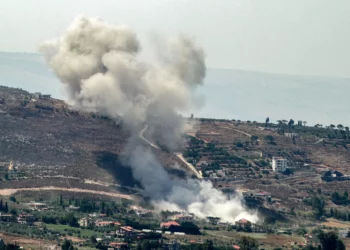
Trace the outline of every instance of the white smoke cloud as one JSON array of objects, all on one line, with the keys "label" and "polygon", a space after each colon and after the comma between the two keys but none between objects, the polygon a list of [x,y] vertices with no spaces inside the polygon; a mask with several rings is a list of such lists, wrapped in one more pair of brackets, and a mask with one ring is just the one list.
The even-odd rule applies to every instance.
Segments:
[{"label": "white smoke cloud", "polygon": [[224,221],[233,222],[239,219],[244,218],[254,222],[258,220],[257,214],[248,212],[242,203],[242,197],[238,194],[228,200],[226,196],[220,191],[214,188],[211,182],[192,179],[183,180],[171,179],[168,174],[150,151],[138,145],[128,156],[129,162],[133,169],[133,176],[143,184],[144,190],[144,195],[152,198],[156,208],[165,210],[176,211],[186,210],[190,213],[194,213],[198,218],[205,218],[209,216],[219,217]]},{"label": "white smoke cloud", "polygon": [[[65,86],[68,94],[69,103],[75,108],[91,112],[98,112],[116,119],[122,116],[124,121],[134,138],[145,124],[153,123],[160,123],[164,129],[157,132],[162,144],[172,149],[177,147],[185,131],[186,127],[178,113],[189,110],[195,103],[197,99],[192,97],[197,86],[202,84],[206,70],[203,50],[191,39],[183,35],[168,40],[157,52],[159,60],[152,64],[141,61],[139,57],[140,44],[135,33],[127,27],[111,25],[99,19],[80,16],[73,23],[62,37],[43,43],[40,50],[45,56],[49,65]],[[209,182],[190,179],[186,180],[172,179],[149,150],[139,146],[132,138],[125,152],[125,158],[132,168],[135,179],[139,180],[144,188],[144,194],[152,199],[157,206],[188,210],[200,217],[211,216],[217,216],[227,221],[232,221],[244,217],[253,221],[257,220],[256,215],[249,214],[243,206],[241,197],[237,196],[229,200]]]}]

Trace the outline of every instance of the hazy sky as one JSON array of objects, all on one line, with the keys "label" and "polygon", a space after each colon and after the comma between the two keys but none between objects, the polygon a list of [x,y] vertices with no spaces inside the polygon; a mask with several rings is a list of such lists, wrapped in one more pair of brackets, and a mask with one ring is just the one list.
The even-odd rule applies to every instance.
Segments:
[{"label": "hazy sky", "polygon": [[206,51],[208,67],[229,68],[279,73],[339,76],[350,77],[350,0],[186,0],[41,0],[0,0],[0,51],[18,51],[35,52],[38,44],[43,40],[57,36],[63,31],[76,15],[83,14],[90,16],[98,16],[111,23],[122,23],[132,27],[139,35],[141,41],[147,40],[152,34],[156,33],[168,35],[179,32],[188,34],[196,38]]}]

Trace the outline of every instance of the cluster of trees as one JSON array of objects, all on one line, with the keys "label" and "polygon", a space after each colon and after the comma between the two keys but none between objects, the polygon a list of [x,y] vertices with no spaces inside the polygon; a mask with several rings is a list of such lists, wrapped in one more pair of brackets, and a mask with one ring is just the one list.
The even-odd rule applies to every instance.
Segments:
[{"label": "cluster of trees", "polygon": [[348,221],[350,221],[350,213],[348,212],[342,212],[336,209],[331,208],[329,211],[329,216],[339,220]]},{"label": "cluster of trees", "polygon": [[41,217],[42,222],[50,224],[59,224],[68,225],[72,227],[79,227],[78,219],[75,217],[73,213],[69,213],[62,216],[55,216],[45,215]]},{"label": "cluster of trees", "polygon": [[61,207],[65,208],[66,206],[73,205],[77,207],[80,207],[80,212],[86,213],[99,212],[107,215],[108,216],[113,215],[114,211],[118,210],[116,205],[113,201],[108,203],[103,201],[100,202],[92,201],[84,199],[74,199],[64,200],[61,194],[59,198],[57,201],[57,205],[61,206]]},{"label": "cluster of trees", "polygon": [[311,206],[314,212],[314,216],[316,219],[320,219],[321,217],[325,215],[325,203],[324,199],[320,196],[313,196],[312,198],[306,199],[305,198],[304,203]]},{"label": "cluster of trees", "polygon": [[61,249],[64,250],[75,250],[78,248],[75,248],[72,242],[72,241],[65,239],[62,245],[61,244]]},{"label": "cluster of trees", "polygon": [[268,135],[264,137],[264,139],[268,144],[273,145],[277,145],[277,144],[274,137],[270,135]]},{"label": "cluster of trees", "polygon": [[334,192],[331,196],[332,201],[334,204],[341,205],[345,205],[349,204],[349,195],[347,191],[344,191],[343,195],[341,195],[337,192]]},{"label": "cluster of trees", "polygon": [[188,250],[193,250],[191,249],[198,250],[212,250],[217,249],[214,245],[212,240],[207,240],[202,244],[194,244],[181,246],[181,249]]}]

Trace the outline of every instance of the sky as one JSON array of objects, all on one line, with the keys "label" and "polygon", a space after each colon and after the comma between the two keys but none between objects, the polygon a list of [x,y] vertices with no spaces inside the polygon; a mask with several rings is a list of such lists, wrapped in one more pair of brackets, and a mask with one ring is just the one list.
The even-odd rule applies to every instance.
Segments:
[{"label": "sky", "polygon": [[179,33],[184,33],[193,37],[204,48],[208,67],[215,68],[248,70],[284,74],[350,77],[350,0],[191,0],[48,0],[0,0],[0,51],[15,52],[36,52],[38,46],[43,40],[59,36],[77,15],[82,14],[93,17],[98,16],[107,21],[114,24],[124,24],[134,29],[137,33],[142,44],[147,44],[156,35],[168,36]]}]

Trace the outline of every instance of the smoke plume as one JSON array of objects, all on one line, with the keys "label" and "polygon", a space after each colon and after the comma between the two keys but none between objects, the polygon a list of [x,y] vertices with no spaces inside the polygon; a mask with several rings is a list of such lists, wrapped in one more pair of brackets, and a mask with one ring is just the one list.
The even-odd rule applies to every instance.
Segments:
[{"label": "smoke plume", "polygon": [[244,217],[253,221],[257,220],[256,215],[249,214],[244,207],[238,195],[229,200],[209,182],[191,179],[187,180],[172,179],[160,164],[150,150],[140,145],[135,139],[144,125],[157,122],[165,129],[158,131],[161,143],[171,149],[175,149],[179,144],[186,128],[182,118],[177,114],[188,111],[196,103],[197,99],[193,97],[196,88],[202,84],[206,72],[204,51],[189,37],[183,35],[167,40],[164,46],[157,50],[158,60],[154,63],[147,63],[140,60],[140,43],[135,33],[127,27],[111,25],[97,18],[89,18],[82,16],[75,20],[62,37],[42,43],[40,50],[45,56],[49,65],[64,85],[68,95],[68,102],[73,108],[90,112],[97,112],[116,119],[122,118],[132,135],[129,145],[125,151],[126,159],[132,168],[134,178],[140,181],[144,189],[144,194],[152,199],[158,207],[194,212],[198,217],[217,216],[226,221],[232,221]]}]

